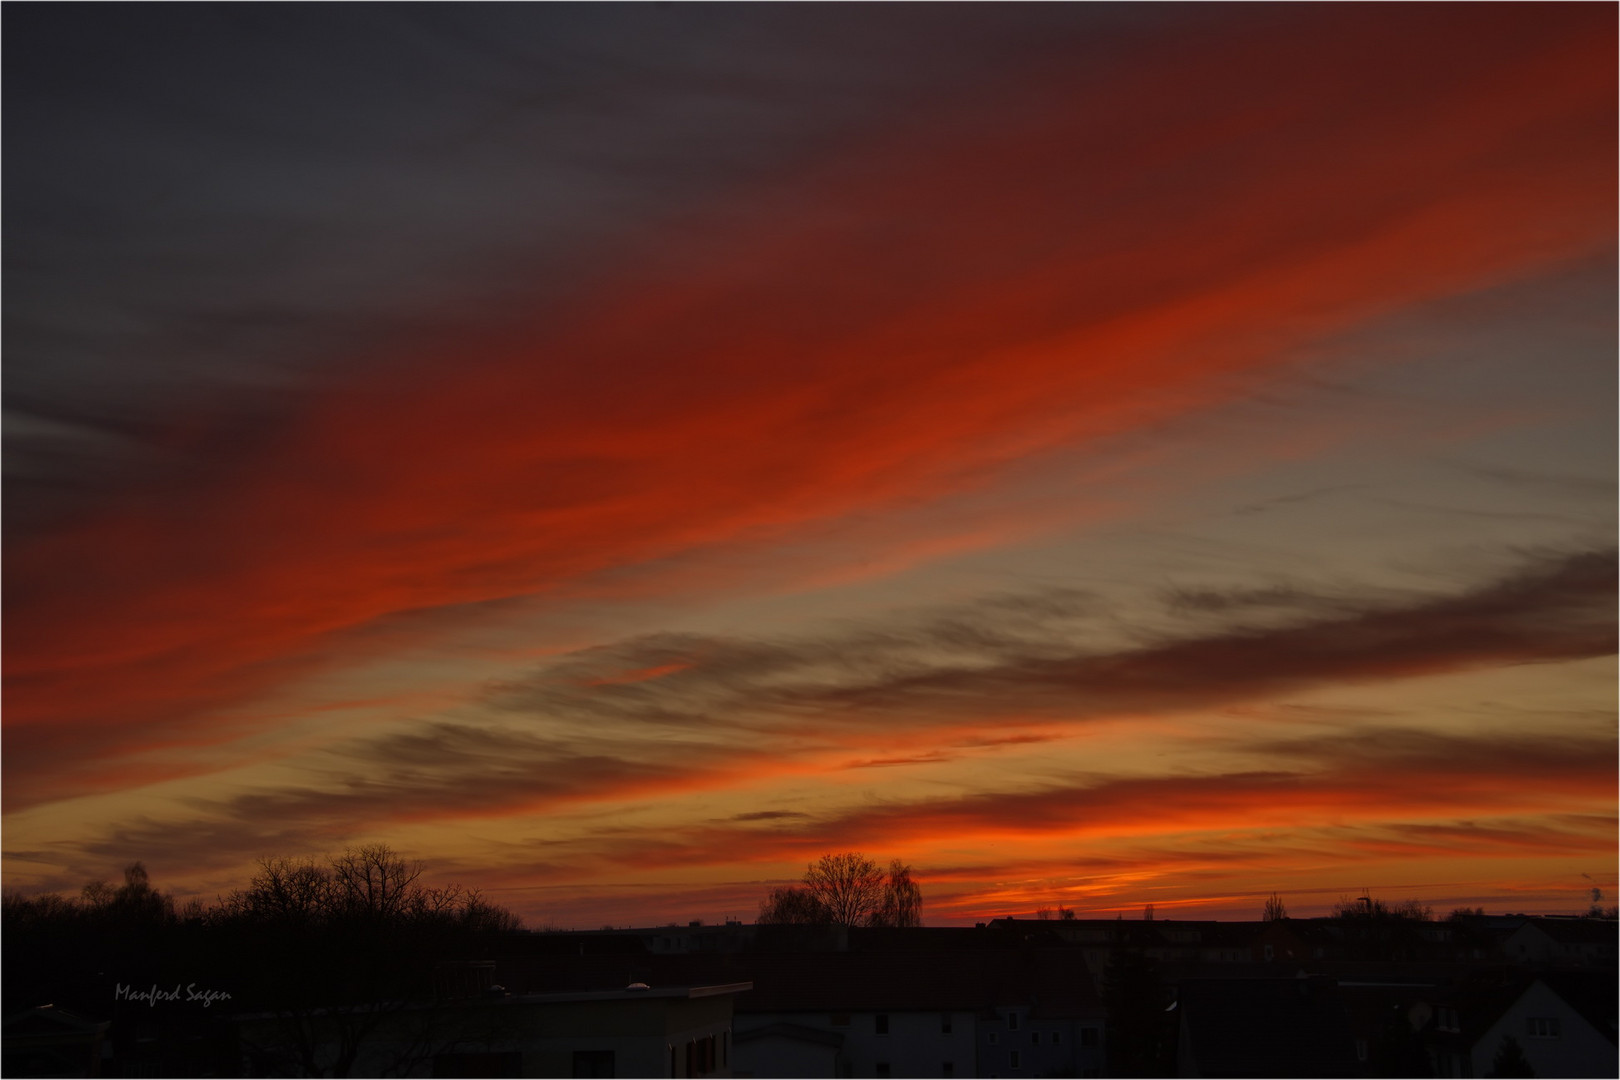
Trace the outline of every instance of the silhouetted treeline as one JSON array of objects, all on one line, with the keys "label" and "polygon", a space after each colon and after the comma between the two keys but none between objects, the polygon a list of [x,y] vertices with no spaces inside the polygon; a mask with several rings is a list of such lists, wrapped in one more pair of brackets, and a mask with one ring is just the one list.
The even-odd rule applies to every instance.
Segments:
[{"label": "silhouetted treeline", "polygon": [[[6,1011],[48,1003],[98,1016],[114,1015],[114,1037],[128,1037],[168,1016],[208,1035],[209,1022],[226,1014],[262,1014],[262,1023],[232,1034],[246,1043],[223,1052],[245,1054],[259,1074],[347,1076],[368,1032],[408,1004],[415,1015],[433,1016],[421,1003],[462,997],[483,989],[454,966],[489,951],[490,939],[521,927],[518,917],[461,887],[433,888],[421,883],[422,868],[381,845],[352,849],[327,863],[283,858],[264,859],[249,884],[212,904],[193,903],[177,910],[172,898],[154,889],[141,862],[130,865],[120,888],[94,882],[78,898],[6,896],[4,903]],[[193,1007],[178,1010],[155,1007],[157,1003],[182,1002]]]},{"label": "silhouetted treeline", "polygon": [[858,851],[824,855],[808,866],[800,885],[775,888],[760,904],[757,921],[762,924],[813,925],[838,925],[848,927],[913,927],[921,925],[921,891],[911,877],[911,868],[897,859],[891,861],[887,871]]}]

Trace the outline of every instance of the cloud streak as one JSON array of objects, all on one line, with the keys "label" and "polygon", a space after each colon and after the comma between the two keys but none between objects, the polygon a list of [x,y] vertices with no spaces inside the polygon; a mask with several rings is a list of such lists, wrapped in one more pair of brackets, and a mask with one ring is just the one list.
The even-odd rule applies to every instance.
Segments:
[{"label": "cloud streak", "polygon": [[[37,535],[8,536],[7,620],[7,719],[20,751],[8,757],[9,793],[69,790],[77,746],[123,753],[153,738],[196,738],[211,714],[318,668],[364,655],[347,633],[398,613],[534,594],[709,544],[784,536],[803,526],[986,484],[1007,462],[1208,404],[1235,392],[1223,379],[1284,363],[1290,348],[1404,305],[1532,272],[1612,241],[1612,157],[1574,135],[1612,125],[1609,70],[1578,17],[1529,20],[1493,11],[1460,47],[1393,59],[1374,96],[1348,76],[1399,35],[1324,12],[1233,32],[1216,66],[1205,39],[1144,47],[1135,66],[1078,74],[1066,68],[1005,77],[991,109],[954,103],[897,138],[848,140],[794,180],[697,212],[683,246],[656,235],[554,318],[403,350],[378,340],[356,347],[357,374],[296,403],[293,414],[241,445],[235,416],[178,413],[159,441],[185,467],[112,496],[81,522]],[[1423,13],[1399,16],[1418,42],[1450,25]],[[1131,123],[1099,104],[1113,94],[1132,101]],[[1278,46],[1313,34],[1309,51]],[[1282,106],[1272,88],[1295,86]]]},{"label": "cloud streak", "polygon": [[[1000,715],[1010,701],[1019,715],[1059,720],[1211,708],[1319,685],[1405,677],[1504,664],[1571,660],[1608,655],[1616,649],[1611,603],[1617,586],[1613,551],[1527,557],[1516,572],[1453,596],[1410,596],[1382,607],[1361,607],[1348,597],[1287,593],[1294,620],[1256,630],[1232,623],[1210,632],[1109,649],[1086,646],[1098,629],[1082,617],[1092,609],[1079,596],[1010,597],[918,622],[860,629],[829,638],[758,641],[672,636],[637,639],[588,652],[492,692],[488,703],[501,712],[682,728],[735,725],[750,730],[789,729],[810,719],[820,726],[935,724],[946,718],[980,721]],[[588,672],[672,667],[686,665],[656,681],[612,685],[592,679]],[[1256,593],[1193,592],[1203,612],[1248,608]]]},{"label": "cloud streak", "polygon": [[[499,822],[543,813],[629,805],[754,787],[773,777],[803,781],[838,771],[927,766],[1054,741],[1092,721],[1194,711],[1322,686],[1508,664],[1576,659],[1613,652],[1613,557],[1593,553],[1530,559],[1518,571],[1451,597],[1409,597],[1404,605],[1350,612],[1340,599],[1322,599],[1318,618],[1258,631],[1242,628],[1107,652],[1074,651],[1095,605],[1085,594],[998,598],[904,623],[822,639],[752,644],[693,637],[639,639],[562,658],[531,679],[491,689],[484,719],[422,723],[334,745],[311,760],[304,785],[193,803],[183,845],[222,855],[442,820]],[[611,829],[594,831],[588,847],[629,864],[668,857],[791,857],[851,842],[879,848],[928,845],[942,838],[1118,836],[1288,826],[1304,820],[1392,821],[1411,815],[1544,814],[1566,800],[1601,801],[1612,788],[1614,739],[1587,735],[1450,735],[1366,724],[1287,738],[1232,734],[1219,749],[1266,766],[1145,776],[1067,773],[1056,763],[1021,792],[991,791],[933,799],[900,798],[832,814],[768,808],[736,815],[726,827],[692,826],[646,850],[617,847]],[[175,830],[156,821],[149,829],[122,830],[106,849],[145,850]],[[985,734],[1005,717],[1013,700],[1021,721],[1047,727]],[[656,679],[600,679],[598,672],[673,669]]]},{"label": "cloud streak", "polygon": [[[1612,798],[1613,751],[1586,720],[1613,710],[1592,675],[1615,650],[1613,522],[1593,517],[1613,433],[1590,388],[1612,385],[1615,13],[1599,6],[1398,7],[1038,8],[818,11],[673,6],[382,11],[310,13],[31,10],[7,21],[8,221],[4,794],[18,859],[60,866],[159,855],[222,874],[249,854],[474,830],[516,887],[515,857],[604,891],[643,865],[758,880],[825,848],[915,849],[962,874],[960,904],[1024,894],[970,875],[1038,868],[1042,843],[1095,845],[1123,883],[1157,845],[1202,881],[1253,861],[1261,827],[1285,864],[1436,857],[1451,847],[1503,862],[1535,846],[1583,852]],[[1448,685],[1503,709],[1422,704]],[[1503,735],[1504,716],[1534,714],[1541,739]]]}]

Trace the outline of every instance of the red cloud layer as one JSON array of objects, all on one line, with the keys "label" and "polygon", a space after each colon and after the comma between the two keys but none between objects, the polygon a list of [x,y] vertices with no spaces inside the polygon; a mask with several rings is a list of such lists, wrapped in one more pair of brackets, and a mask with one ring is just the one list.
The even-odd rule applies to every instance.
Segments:
[{"label": "red cloud layer", "polygon": [[990,109],[933,119],[917,132],[828,161],[803,187],[774,192],[744,213],[715,212],[672,274],[635,271],[594,287],[567,318],[494,339],[437,346],[329,393],[264,447],[210,480],[136,492],[73,529],[11,544],[7,598],[7,799],[31,801],[72,788],[74,763],[177,737],[211,738],[199,718],[326,659],[336,635],[393,613],[547,591],[585,576],[715,542],[786,535],[807,523],[959,490],[1011,458],[1215,400],[1231,390],[1218,376],[1261,372],[1293,346],[1398,307],[1519,275],[1613,240],[1613,58],[1606,12],[1470,10],[1462,38],[1454,17],[1394,13],[1366,28],[1344,11],[1294,16],[1269,34],[1148,51],[1102,81],[1042,73]]}]

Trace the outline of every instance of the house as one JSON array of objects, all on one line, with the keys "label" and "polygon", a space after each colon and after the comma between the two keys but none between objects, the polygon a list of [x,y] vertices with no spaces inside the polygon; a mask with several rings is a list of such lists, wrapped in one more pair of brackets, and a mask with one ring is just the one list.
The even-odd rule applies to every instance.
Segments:
[{"label": "house", "polygon": [[1447,976],[1417,975],[1399,969],[1363,970],[1335,978],[1341,1000],[1345,1005],[1356,1058],[1364,1076],[1420,1076],[1429,1074],[1429,1059],[1423,1047],[1421,1033],[1431,1022],[1434,1012],[1431,1002],[1452,985]]},{"label": "house", "polygon": [[[368,1012],[318,1013],[299,1018],[304,1029],[314,1031],[317,1060],[329,1060],[333,1044],[360,1031],[364,1035],[349,1074],[437,1077],[730,1077],[733,1069],[733,1019],[736,997],[752,988],[746,983],[699,986],[631,986],[618,989],[519,994],[495,993],[448,1003],[378,1003]],[[271,1053],[286,1029],[280,1017],[258,1013],[238,1019],[244,1046],[258,1049],[247,1060],[249,1075],[288,1075],[276,1063],[289,1061],[286,1051]]]},{"label": "house", "polygon": [[993,1004],[978,1015],[978,1075],[994,1077],[1102,1076],[1106,1060],[1106,1014],[1088,972],[1073,949],[1026,949],[1004,952],[980,971]]},{"label": "house", "polygon": [[1615,968],[1620,957],[1620,924],[1613,920],[1577,918],[1528,918],[1505,939],[1502,946],[1505,957],[1511,962],[1568,966]]},{"label": "house", "polygon": [[843,1035],[819,1027],[776,1021],[738,1030],[734,1038],[739,1061],[734,1076],[767,1078],[840,1077],[840,1056],[844,1042]]},{"label": "house", "polygon": [[1612,1077],[1620,1073],[1620,1058],[1613,1038],[1614,986],[1609,978],[1583,986],[1551,976],[1484,977],[1465,983],[1453,993],[1437,998],[1426,1040],[1434,1075],[1445,1077],[1478,1077],[1487,1075],[1506,1038],[1512,1036],[1538,1076],[1572,1077]]},{"label": "house", "polygon": [[1030,1005],[993,1008],[979,1018],[978,1075],[992,1077],[1040,1077],[1063,1076],[1097,1077],[1103,1075],[1105,1021],[1099,1010],[1079,1011],[1044,998]]},{"label": "house", "polygon": [[93,1077],[101,1075],[105,1037],[109,1024],[104,1021],[95,1021],[52,1005],[43,1005],[7,1015],[4,1019],[0,1046],[3,1062],[0,1072],[7,1076],[50,1077]]},{"label": "house", "polygon": [[1133,949],[1175,971],[1275,963],[1292,965],[1333,955],[1331,936],[1314,920],[1288,920],[1262,921],[1074,919],[1034,920],[1005,917],[990,921],[987,930],[1032,943],[1047,941],[1068,944],[1080,952],[1095,979],[1101,979],[1110,955],[1118,948]]},{"label": "house", "polygon": [[1083,964],[1071,949],[960,948],[910,951],[877,950],[837,954],[802,954],[755,958],[751,969],[756,989],[739,1007],[736,1023],[737,1076],[968,1077],[1096,1076],[1102,1073],[1104,1014]]},{"label": "house", "polygon": [[975,1020],[987,996],[975,978],[975,965],[961,963],[974,954],[894,954],[871,952],[798,954],[756,957],[752,969],[756,991],[736,1018],[739,1076],[911,1077],[912,1076],[976,1076]]}]

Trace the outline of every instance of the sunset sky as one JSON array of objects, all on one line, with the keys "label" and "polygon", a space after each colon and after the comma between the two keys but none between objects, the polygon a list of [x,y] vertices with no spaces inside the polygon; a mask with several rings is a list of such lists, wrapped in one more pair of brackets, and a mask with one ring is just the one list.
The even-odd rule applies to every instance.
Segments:
[{"label": "sunset sky", "polygon": [[819,853],[852,849],[911,862],[935,926],[1065,904],[1082,916],[1255,918],[1273,890],[1300,916],[1355,894],[1511,911],[1570,912],[1616,892],[1616,7],[1580,5],[9,5],[5,13],[4,886],[71,892],[140,858],[157,886],[207,899],[244,883],[256,859],[383,841],[540,924],[586,927],[742,917]]}]

